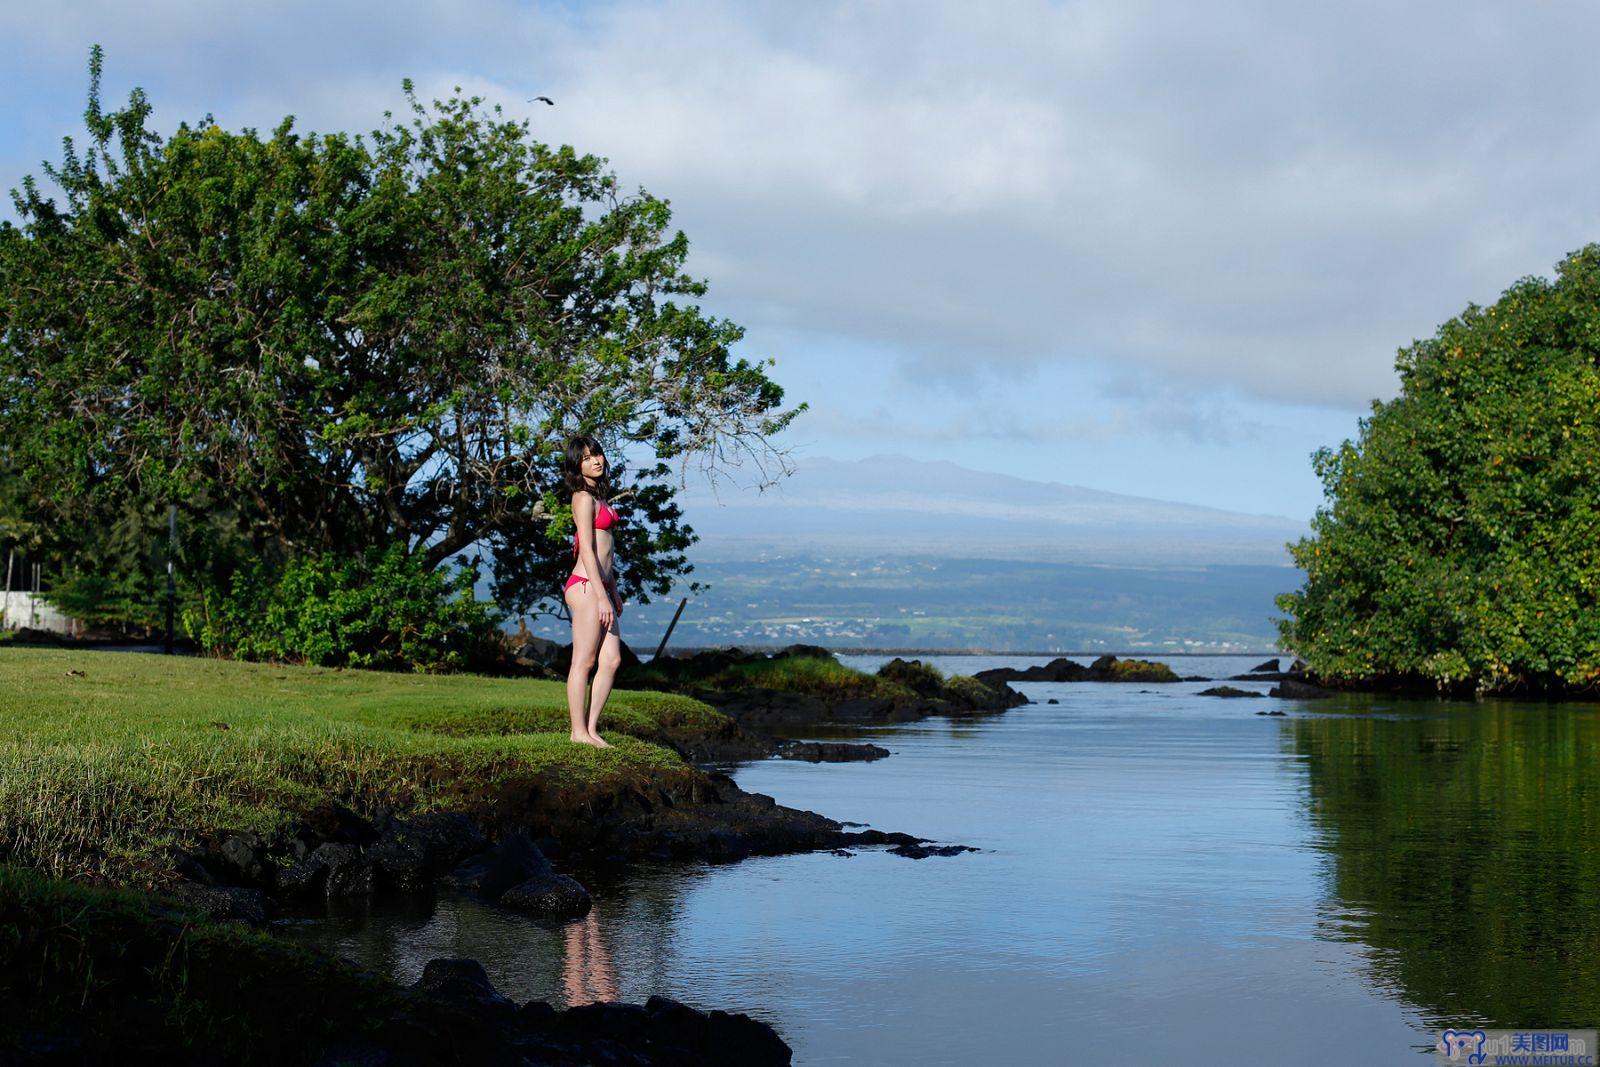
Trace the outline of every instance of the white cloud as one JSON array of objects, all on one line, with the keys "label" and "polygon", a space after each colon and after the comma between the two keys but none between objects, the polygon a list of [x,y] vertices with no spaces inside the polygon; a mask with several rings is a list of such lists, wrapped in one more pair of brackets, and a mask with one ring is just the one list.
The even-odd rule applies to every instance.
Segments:
[{"label": "white cloud", "polygon": [[[532,117],[537,135],[610,157],[622,180],[670,199],[695,248],[692,268],[712,281],[712,306],[753,329],[858,341],[933,377],[1001,373],[1059,361],[1117,365],[1138,378],[1182,381],[1188,394],[1222,386],[1277,400],[1357,406],[1393,390],[1393,350],[1589,239],[1600,219],[1589,181],[1600,161],[1599,76],[1588,54],[1600,11],[1587,4],[1460,3],[1292,5],[1253,0],[1183,5],[1117,0],[903,3],[636,2],[532,8],[494,0],[325,5],[301,1],[253,7],[170,1],[158,4],[68,3],[0,16],[0,29],[29,60],[18,80],[45,72],[72,104],[57,116],[63,133],[76,124],[87,44],[108,46],[108,96],[146,84],[164,124],[213,111],[224,124],[269,127],[290,111],[303,129],[371,129],[387,107],[400,112],[399,78],[414,76],[425,99],[460,85]],[[40,95],[13,122],[38,142]],[[37,165],[27,156],[2,161],[7,185]],[[538,92],[556,98],[556,108],[525,102]],[[1178,400],[1201,420],[1205,404]]]}]

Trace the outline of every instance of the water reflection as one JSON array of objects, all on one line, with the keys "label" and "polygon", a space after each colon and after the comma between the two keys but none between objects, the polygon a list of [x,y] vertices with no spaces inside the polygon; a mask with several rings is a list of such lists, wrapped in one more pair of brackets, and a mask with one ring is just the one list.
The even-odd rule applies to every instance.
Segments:
[{"label": "water reflection", "polygon": [[452,894],[376,901],[336,901],[304,911],[279,930],[286,937],[347,957],[407,984],[415,981],[430,958],[467,957],[480,960],[498,990],[518,1002],[537,998],[564,1008],[598,1001],[641,1000],[671,988],[678,955],[675,939],[686,897],[709,873],[704,867],[670,864],[620,878],[613,872],[580,871],[593,896],[593,907],[583,918],[564,923],[549,922]]},{"label": "water reflection", "polygon": [[[324,919],[302,935],[409,982],[432,956],[474,956],[508,997],[571,1004],[667,995],[699,1007],[747,1012],[774,1025],[802,1063],[1216,1063],[1256,1062],[1287,1047],[1285,1034],[1338,1033],[1338,1045],[1287,1057],[1296,1063],[1418,1063],[1445,1024],[1590,1027],[1600,1020],[1600,762],[1600,712],[1597,708],[1419,703],[1354,696],[1316,704],[1200,698],[1201,682],[1152,689],[1092,683],[1026,685],[1035,704],[971,721],[931,719],[842,736],[880,739],[895,755],[870,765],[757,761],[738,770],[739,784],[799,808],[982,848],[980,852],[914,862],[878,850],[751,858],[732,865],[642,867],[615,878],[573,870],[593,894],[595,911],[580,923],[553,927],[477,902],[443,897],[434,908],[384,903],[349,920]],[[1226,678],[1252,664],[1181,662],[1179,671]],[[1257,718],[1268,707],[1284,707],[1289,718]]]},{"label": "water reflection", "polygon": [[1600,712],[1589,706],[1489,704],[1395,706],[1396,713],[1302,717],[1285,724],[1287,740],[1309,769],[1309,813],[1334,861],[1333,890],[1341,909],[1324,917],[1320,933],[1332,940],[1359,940],[1371,948],[1372,977],[1441,1025],[1468,1022],[1497,1027],[1592,1026],[1600,1016],[1600,794],[1596,781],[1600,743]]},{"label": "water reflection", "polygon": [[596,905],[581,919],[567,923],[564,928],[565,958],[563,973],[566,1007],[601,1001],[619,1000],[618,985],[612,958],[601,932],[600,908]]}]

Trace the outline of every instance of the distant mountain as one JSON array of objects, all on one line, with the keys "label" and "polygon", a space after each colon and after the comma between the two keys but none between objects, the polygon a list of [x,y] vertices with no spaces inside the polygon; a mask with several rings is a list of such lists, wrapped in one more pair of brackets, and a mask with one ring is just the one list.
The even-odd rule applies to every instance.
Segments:
[{"label": "distant mountain", "polygon": [[[791,477],[767,492],[690,490],[680,497],[687,519],[703,539],[689,551],[697,579],[711,587],[691,600],[673,636],[673,646],[720,644],[776,645],[810,641],[838,648],[883,647],[1230,652],[1271,649],[1276,638],[1274,595],[1299,587],[1304,577],[1291,566],[1284,544],[1306,534],[1307,524],[1283,517],[1251,515],[971,470],[952,464],[888,455],[851,462],[805,459]],[[643,653],[654,647],[671,620],[683,587],[653,604],[630,604],[622,621],[625,638]],[[534,631],[565,640],[567,625],[548,616],[533,623]]]},{"label": "distant mountain", "polygon": [[1307,523],[1280,516],[1253,515],[973,470],[947,462],[921,461],[898,455],[880,455],[853,462],[817,458],[800,461],[794,474],[767,492],[690,490],[681,497],[688,521],[703,538],[692,554],[704,560],[757,559],[769,553],[830,552],[1133,565],[1247,564],[1289,566],[1285,544],[1307,534]]}]

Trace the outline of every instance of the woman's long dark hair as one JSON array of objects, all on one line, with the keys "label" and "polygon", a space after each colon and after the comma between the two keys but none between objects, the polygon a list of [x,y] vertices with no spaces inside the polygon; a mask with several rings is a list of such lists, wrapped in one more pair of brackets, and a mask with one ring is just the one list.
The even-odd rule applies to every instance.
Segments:
[{"label": "woman's long dark hair", "polygon": [[587,435],[574,435],[569,440],[566,447],[563,469],[564,482],[570,493],[588,491],[605,501],[610,495],[609,477],[610,467],[608,461],[604,473],[593,487],[589,485],[582,472],[582,460],[591,453],[604,454],[604,449],[596,439]]}]

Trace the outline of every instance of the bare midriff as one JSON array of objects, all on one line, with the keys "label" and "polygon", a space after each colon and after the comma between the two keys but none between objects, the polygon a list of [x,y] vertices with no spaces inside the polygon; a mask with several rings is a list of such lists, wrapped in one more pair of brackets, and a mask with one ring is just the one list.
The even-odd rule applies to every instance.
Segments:
[{"label": "bare midriff", "polygon": [[[605,585],[613,584],[614,552],[614,538],[610,530],[596,529],[594,533],[595,555],[601,571],[600,578]],[[574,568],[576,573],[582,574],[581,560]]]},{"label": "bare midriff", "polygon": [[[614,572],[614,538],[609,529],[618,521],[618,516],[608,505],[601,503],[596,513],[593,531],[596,564],[600,570],[600,581],[609,589],[615,590]],[[572,572],[565,584],[564,590],[569,590],[575,585],[582,585],[589,580],[582,557],[580,539],[574,534],[574,560]]]}]

